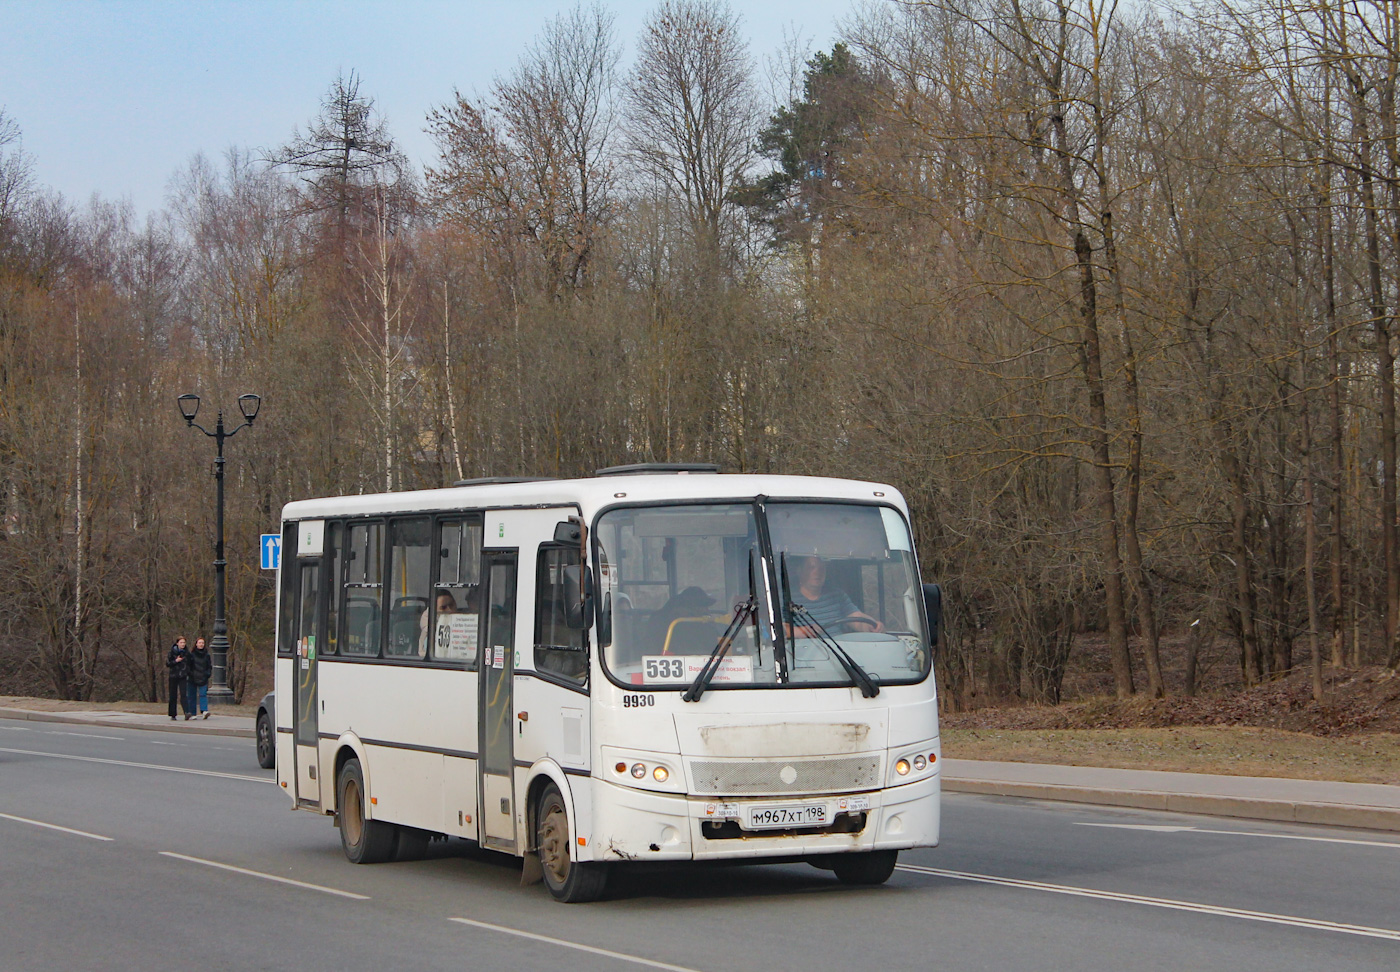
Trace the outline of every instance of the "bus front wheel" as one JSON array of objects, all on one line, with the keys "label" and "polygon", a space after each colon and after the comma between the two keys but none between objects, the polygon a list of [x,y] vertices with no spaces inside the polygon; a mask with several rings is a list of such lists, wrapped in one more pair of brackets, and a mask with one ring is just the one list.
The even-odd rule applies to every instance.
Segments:
[{"label": "bus front wheel", "polygon": [[542,792],[536,808],[536,845],[545,884],[555,899],[568,903],[590,902],[601,896],[606,884],[607,873],[604,864],[572,861],[573,839],[569,831],[567,813],[562,795],[557,787],[551,783]]},{"label": "bus front wheel", "polygon": [[898,851],[893,850],[870,851],[838,854],[831,857],[828,864],[840,882],[849,885],[877,885],[885,883],[890,877],[897,863]]},{"label": "bus front wheel", "polygon": [[364,812],[365,792],[362,769],[357,758],[351,758],[344,763],[337,780],[338,810],[337,817],[344,853],[352,863],[361,864],[380,863],[389,860],[395,851],[396,829],[392,824],[367,819]]}]

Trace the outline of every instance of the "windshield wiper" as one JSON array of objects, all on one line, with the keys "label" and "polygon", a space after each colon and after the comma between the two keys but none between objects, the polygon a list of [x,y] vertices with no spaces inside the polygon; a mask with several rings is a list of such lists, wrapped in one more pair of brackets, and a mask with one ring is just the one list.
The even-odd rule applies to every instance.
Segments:
[{"label": "windshield wiper", "polygon": [[736,607],[734,617],[721,635],[698,675],[681,697],[683,701],[694,702],[700,699],[718,671],[727,652],[744,623],[751,618],[756,622],[757,609],[755,596],[751,593],[748,599]]},{"label": "windshield wiper", "polygon": [[863,697],[870,698],[878,695],[880,691],[878,681],[865,671],[803,605],[791,601],[790,609],[794,625],[800,623],[815,632],[820,642],[835,656],[855,685],[860,688]]}]

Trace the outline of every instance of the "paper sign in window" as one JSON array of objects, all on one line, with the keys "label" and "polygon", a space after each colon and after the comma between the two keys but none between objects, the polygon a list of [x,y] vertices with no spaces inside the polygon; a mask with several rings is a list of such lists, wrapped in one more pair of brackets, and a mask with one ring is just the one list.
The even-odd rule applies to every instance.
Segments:
[{"label": "paper sign in window", "polygon": [[478,637],[478,615],[471,613],[457,613],[446,615],[438,615],[435,635],[436,657],[446,659],[470,661],[474,660]]}]

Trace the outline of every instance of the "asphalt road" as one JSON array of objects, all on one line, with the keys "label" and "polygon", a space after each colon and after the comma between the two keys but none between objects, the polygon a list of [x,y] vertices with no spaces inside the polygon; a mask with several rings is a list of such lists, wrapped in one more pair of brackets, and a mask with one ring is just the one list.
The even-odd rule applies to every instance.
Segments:
[{"label": "asphalt road", "polygon": [[944,846],[902,855],[900,869],[884,888],[850,889],[808,865],[656,868],[619,874],[602,903],[557,905],[540,886],[520,887],[518,863],[456,841],[438,845],[424,861],[356,867],[345,860],[328,819],[290,811],[285,797],[256,765],[251,740],[0,721],[0,970],[275,969],[394,972],[419,969],[720,970],[1121,970],[1125,969],[1344,970],[1400,969],[1400,836],[958,795],[944,797]]}]

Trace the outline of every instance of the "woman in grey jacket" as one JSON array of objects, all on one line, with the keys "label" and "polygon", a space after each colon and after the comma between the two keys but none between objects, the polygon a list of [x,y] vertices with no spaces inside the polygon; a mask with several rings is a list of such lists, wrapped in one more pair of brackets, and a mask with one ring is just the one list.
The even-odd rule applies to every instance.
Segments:
[{"label": "woman in grey jacket", "polygon": [[208,716],[208,685],[212,671],[212,658],[205,646],[205,638],[197,638],[195,646],[189,653],[186,688],[187,698],[185,720],[192,718],[197,710],[206,720]]}]

